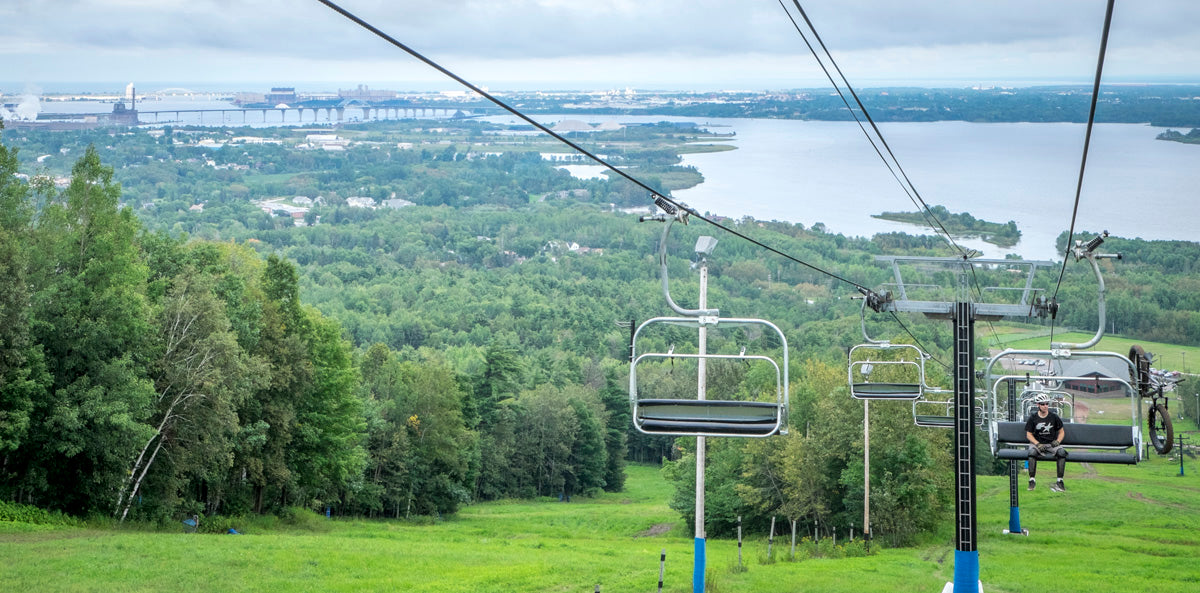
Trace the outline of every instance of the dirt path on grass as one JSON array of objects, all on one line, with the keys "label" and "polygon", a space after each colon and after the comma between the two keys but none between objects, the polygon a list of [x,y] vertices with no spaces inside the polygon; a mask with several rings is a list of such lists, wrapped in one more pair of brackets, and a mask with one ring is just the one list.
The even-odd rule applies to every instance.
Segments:
[{"label": "dirt path on grass", "polygon": [[665,534],[671,530],[673,524],[669,523],[661,523],[652,526],[648,529],[641,532],[635,535],[636,538],[657,536]]}]

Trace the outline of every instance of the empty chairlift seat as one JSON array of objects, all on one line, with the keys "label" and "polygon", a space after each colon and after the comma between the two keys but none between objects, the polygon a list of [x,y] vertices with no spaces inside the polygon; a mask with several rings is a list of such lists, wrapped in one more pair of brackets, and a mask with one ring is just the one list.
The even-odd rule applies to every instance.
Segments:
[{"label": "empty chairlift seat", "polygon": [[848,378],[852,396],[857,399],[912,400],[920,398],[923,392],[925,354],[917,347],[909,344],[867,343],[854,346],[849,353]]},{"label": "empty chairlift seat", "polygon": [[638,424],[643,431],[654,434],[768,436],[778,431],[781,408],[779,404],[768,402],[713,400],[643,399],[638,402]]},{"label": "empty chairlift seat", "polygon": [[918,426],[927,427],[950,428],[954,426],[953,408],[954,404],[954,394],[951,390],[927,388],[921,397],[913,400],[913,413],[914,423]]},{"label": "empty chairlift seat", "polygon": [[[727,318],[706,322],[707,328],[732,328],[757,325],[776,333],[779,339],[779,361],[765,354],[746,354],[744,350],[739,354],[653,353],[636,355],[630,365],[630,397],[635,428],[640,432],[653,435],[695,436],[762,437],[785,433],[788,402],[787,384],[788,349],[786,339],[778,328],[769,322],[757,319]],[[698,397],[662,397],[662,392],[656,393],[656,386],[639,379],[638,366],[656,359],[672,361],[679,359],[709,362],[722,360],[750,364],[767,364],[774,376],[774,393],[765,396],[766,401],[731,399],[724,393],[706,393],[705,400]],[[660,324],[699,328],[700,320],[688,317],[665,317],[647,320],[636,331],[634,337],[635,353],[638,338],[648,326]]]}]

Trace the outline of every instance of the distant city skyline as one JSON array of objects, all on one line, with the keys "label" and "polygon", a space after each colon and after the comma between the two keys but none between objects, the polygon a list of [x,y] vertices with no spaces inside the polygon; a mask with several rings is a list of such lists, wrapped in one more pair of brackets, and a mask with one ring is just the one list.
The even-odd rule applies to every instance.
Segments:
[{"label": "distant city skyline", "polygon": [[[473,83],[495,90],[555,90],[620,88],[698,90],[820,88],[829,85],[779,3],[718,0],[610,0],[596,4],[561,0],[445,0],[441,2],[344,0],[339,4]],[[240,4],[231,0],[76,0],[56,8],[59,3],[18,0],[0,6],[5,35],[0,38],[0,93],[14,94],[90,90],[118,92],[130,81],[146,91],[173,85],[200,90],[261,90],[282,84],[310,91],[345,89],[360,84],[403,91],[459,89],[456,83],[316,2],[266,0]],[[1094,72],[1104,13],[1103,0],[1013,1],[998,3],[863,0],[850,3],[824,0],[801,3],[854,86],[1018,86],[1090,82]],[[1149,3],[1117,3],[1105,66],[1106,83],[1200,83],[1200,3],[1189,0],[1163,0]],[[794,18],[799,18],[792,2],[783,1]]]}]

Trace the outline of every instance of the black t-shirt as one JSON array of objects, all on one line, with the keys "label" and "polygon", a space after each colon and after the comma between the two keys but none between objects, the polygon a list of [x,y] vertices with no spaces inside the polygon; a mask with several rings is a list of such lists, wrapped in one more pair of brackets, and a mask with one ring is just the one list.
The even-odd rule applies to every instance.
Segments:
[{"label": "black t-shirt", "polygon": [[1027,421],[1025,427],[1026,432],[1033,434],[1036,440],[1040,443],[1049,443],[1055,440],[1059,432],[1063,427],[1063,423],[1059,417],[1052,411],[1048,411],[1047,417],[1043,418],[1035,411],[1031,415]]}]

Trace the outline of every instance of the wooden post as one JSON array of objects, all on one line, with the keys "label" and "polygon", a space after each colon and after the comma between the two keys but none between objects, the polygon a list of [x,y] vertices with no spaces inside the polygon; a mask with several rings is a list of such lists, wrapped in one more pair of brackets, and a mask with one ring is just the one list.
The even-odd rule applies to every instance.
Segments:
[{"label": "wooden post", "polygon": [[738,537],[738,566],[740,570],[743,566],[742,561],[742,518],[739,514],[738,519],[737,533]]},{"label": "wooden post", "polygon": [[794,559],[795,555],[796,533],[796,521],[794,518],[791,522],[791,541],[790,558]]},{"label": "wooden post", "polygon": [[664,573],[665,563],[665,558],[666,552],[664,547],[660,554],[660,571],[658,583],[658,593],[661,593],[663,588]]},{"label": "wooden post", "polygon": [[773,515],[771,522],[769,538],[768,543],[768,552],[767,557],[769,562],[772,558],[772,548],[773,544],[775,521],[777,519]]}]

